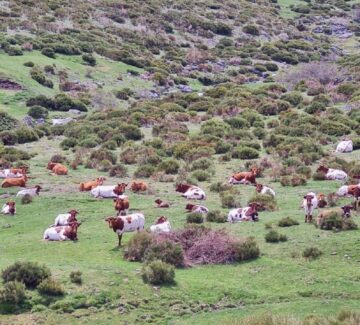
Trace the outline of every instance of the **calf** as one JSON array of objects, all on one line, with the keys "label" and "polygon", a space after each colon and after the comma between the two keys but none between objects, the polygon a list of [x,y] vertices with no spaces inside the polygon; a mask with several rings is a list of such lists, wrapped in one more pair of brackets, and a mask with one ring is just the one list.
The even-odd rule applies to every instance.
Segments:
[{"label": "calf", "polygon": [[32,197],[39,195],[41,189],[42,189],[40,185],[37,185],[32,188],[29,188],[21,190],[16,194],[16,197],[24,196],[26,195],[30,195]]},{"label": "calf", "polygon": [[81,224],[75,221],[66,226],[62,226],[50,227],[46,229],[43,236],[43,240],[54,241],[60,241],[71,240],[73,241],[78,240],[77,235],[77,231],[79,227]]},{"label": "calf", "polygon": [[256,186],[256,192],[263,195],[268,195],[274,197],[275,197],[275,191],[269,187],[267,186],[265,186],[259,183],[258,183],[254,186]]},{"label": "calf", "polygon": [[156,234],[159,233],[168,233],[171,231],[171,227],[170,223],[165,216],[161,216],[156,222],[154,225],[150,226],[150,230],[151,232]]},{"label": "calf", "polygon": [[325,208],[323,207],[327,206],[327,202],[324,194],[320,193],[317,197],[318,203],[318,208]]},{"label": "calf", "polygon": [[351,209],[353,209],[353,207],[349,205],[345,205],[340,208],[328,209],[321,212],[318,216],[316,222],[318,226],[320,226],[326,218],[330,217],[330,216],[335,214],[343,217],[344,218],[350,218],[351,216]]},{"label": "calf", "polygon": [[196,186],[192,185],[184,184],[178,184],[176,188],[176,192],[178,192],[182,193],[182,196],[188,199],[194,199],[201,200],[205,200],[206,198],[205,192],[200,188]]},{"label": "calf", "polygon": [[98,186],[103,184],[103,182],[107,179],[104,177],[99,177],[95,179],[95,180],[87,182],[80,183],[79,190],[82,191],[89,191]]},{"label": "calf", "polygon": [[122,195],[115,199],[114,200],[114,207],[117,212],[118,212],[117,215],[126,215],[129,208],[129,201],[127,196],[126,195]]},{"label": "calf", "polygon": [[15,204],[16,206],[15,202],[12,201],[8,201],[10,202],[5,203],[2,208],[1,213],[4,214],[15,215],[16,213],[16,209]]},{"label": "calf", "polygon": [[187,204],[185,208],[187,211],[188,212],[196,213],[207,214],[209,211],[209,209],[204,206],[191,204]]},{"label": "calf", "polygon": [[131,190],[136,193],[139,192],[143,192],[147,190],[148,188],[148,186],[146,182],[140,181],[133,181],[131,185]]},{"label": "calf", "polygon": [[126,183],[118,183],[116,187],[114,189],[114,193],[119,196],[123,194],[125,192],[126,188],[129,185]]},{"label": "calf", "polygon": [[325,174],[325,178],[328,180],[346,180],[348,176],[344,171],[335,169],[328,168],[322,165],[317,169],[317,172],[321,172]]},{"label": "calf", "polygon": [[8,178],[4,180],[1,184],[1,186],[2,188],[15,187],[15,186],[20,187],[26,187],[26,183],[28,178],[27,177],[25,174],[24,176],[23,176],[19,178]]},{"label": "calf", "polygon": [[234,174],[229,178],[229,183],[232,184],[246,184],[244,185],[256,184],[256,177],[260,174],[261,170],[259,168],[255,167],[252,167],[250,171],[246,172],[242,172]]},{"label": "calf", "polygon": [[311,192],[308,193],[308,194],[304,196],[304,198],[302,206],[304,208],[305,212],[305,223],[309,222],[310,224],[312,221],[312,220],[314,209],[316,209],[318,205],[318,201],[315,193]]},{"label": "calf", "polygon": [[118,233],[118,238],[119,240],[118,245],[121,246],[121,242],[123,233],[127,232],[131,232],[143,230],[144,229],[145,219],[144,215],[141,213],[134,213],[136,214],[132,214],[125,216],[112,217],[108,217],[104,220],[109,223],[109,228],[112,228],[114,232]]},{"label": "calf", "polygon": [[161,200],[162,199],[156,199],[155,201],[157,209],[158,208],[169,208],[170,206],[170,204]]},{"label": "calf", "polygon": [[247,221],[258,221],[258,209],[261,205],[255,202],[251,202],[248,207],[235,209],[230,210],[229,214],[228,215],[228,222],[232,223],[236,222]]},{"label": "calf", "polygon": [[68,169],[64,165],[59,163],[49,162],[47,166],[47,169],[51,170],[54,174],[59,175],[67,175],[68,173]]},{"label": "calf", "polygon": [[335,193],[339,196],[353,196],[354,198],[354,206],[355,210],[357,210],[359,205],[360,191],[360,184],[355,184],[357,185],[347,185],[341,186],[337,192]]},{"label": "calf", "polygon": [[66,214],[60,214],[56,217],[55,222],[53,226],[65,226],[77,221],[76,216],[78,213],[79,212],[75,210],[71,210]]}]

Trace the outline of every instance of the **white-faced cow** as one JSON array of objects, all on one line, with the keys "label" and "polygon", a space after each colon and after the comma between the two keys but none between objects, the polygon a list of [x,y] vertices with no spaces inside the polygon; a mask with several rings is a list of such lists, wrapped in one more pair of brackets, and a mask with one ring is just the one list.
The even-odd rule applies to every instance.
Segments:
[{"label": "white-faced cow", "polygon": [[186,184],[178,184],[176,188],[176,192],[179,192],[183,194],[181,195],[187,199],[204,200],[206,199],[206,197],[205,192],[200,188],[197,186]]},{"label": "white-faced cow", "polygon": [[16,206],[15,202],[11,201],[10,201],[6,203],[5,203],[2,208],[1,211],[2,215],[3,214],[15,215],[16,213]]},{"label": "white-faced cow", "polygon": [[168,233],[171,231],[171,227],[170,223],[167,219],[166,217],[162,216],[158,218],[158,219],[154,225],[150,226],[150,231],[153,233]]},{"label": "white-faced cow", "polygon": [[255,202],[251,202],[248,207],[242,208],[233,209],[229,211],[228,217],[227,221],[231,223],[245,221],[258,221],[258,209],[260,208],[260,204],[259,204]]},{"label": "white-faced cow", "polygon": [[304,196],[303,201],[302,207],[304,208],[305,212],[305,223],[309,222],[310,223],[312,222],[313,214],[314,210],[317,208],[318,204],[318,200],[316,194],[313,192],[309,192]]}]

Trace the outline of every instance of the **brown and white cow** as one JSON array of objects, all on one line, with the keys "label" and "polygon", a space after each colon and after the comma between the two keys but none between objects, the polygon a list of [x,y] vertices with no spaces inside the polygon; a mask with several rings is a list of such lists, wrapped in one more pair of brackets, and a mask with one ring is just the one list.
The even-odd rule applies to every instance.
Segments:
[{"label": "brown and white cow", "polygon": [[123,233],[127,232],[131,232],[143,230],[144,229],[145,219],[144,215],[141,213],[135,213],[133,214],[124,216],[112,217],[108,217],[104,220],[109,223],[109,228],[112,228],[114,232],[117,232],[119,241],[118,245],[121,246],[121,242]]},{"label": "brown and white cow", "polygon": [[256,202],[251,202],[248,207],[243,208],[239,208],[230,210],[228,216],[227,220],[231,223],[245,221],[258,221],[258,210],[261,206],[260,204]]},{"label": "brown and white cow", "polygon": [[80,183],[79,190],[82,191],[90,191],[94,188],[98,186],[103,184],[103,182],[107,179],[104,177],[99,177],[95,179],[95,180],[87,182]]},{"label": "brown and white cow", "polygon": [[16,213],[16,206],[15,202],[11,201],[8,201],[10,202],[5,203],[2,208],[1,211],[2,215],[3,214],[15,215]]},{"label": "brown and white cow", "polygon": [[69,213],[64,214],[60,214],[56,217],[55,222],[53,226],[65,226],[77,221],[76,216],[80,213],[76,210],[73,209],[68,212]]},{"label": "brown and white cow", "polygon": [[67,167],[60,163],[55,163],[50,161],[47,166],[47,169],[51,170],[54,174],[59,175],[66,175],[68,174],[68,170]]},{"label": "brown and white cow", "polygon": [[117,212],[117,215],[126,215],[129,208],[129,201],[127,196],[126,195],[122,195],[114,199],[114,207]]},{"label": "brown and white cow", "polygon": [[147,190],[148,188],[148,186],[146,182],[142,181],[133,181],[131,185],[131,191],[135,192],[135,193],[139,192],[143,192]]},{"label": "brown and white cow", "polygon": [[209,210],[208,208],[204,206],[191,204],[187,204],[185,207],[185,208],[187,211],[188,212],[197,213],[206,214],[210,211]]},{"label": "brown and white cow", "polygon": [[335,193],[339,196],[352,196],[354,199],[354,206],[355,210],[357,210],[360,202],[359,203],[360,193],[360,184],[356,184],[354,185],[347,185],[341,186],[337,192]]},{"label": "brown and white cow", "polygon": [[348,176],[344,171],[336,169],[332,169],[324,166],[325,165],[320,165],[317,170],[317,172],[321,172],[325,174],[325,178],[328,180],[346,180]]},{"label": "brown and white cow", "polygon": [[3,188],[14,187],[26,187],[26,185],[27,179],[28,179],[26,174],[19,178],[8,178],[4,180],[1,184],[2,189]]},{"label": "brown and white cow", "polygon": [[81,224],[77,222],[73,222],[68,225],[64,226],[49,227],[49,228],[45,230],[43,237],[44,240],[53,241],[60,241],[71,240],[73,241],[78,240],[77,235],[77,231],[79,227]]},{"label": "brown and white cow", "polygon": [[273,197],[275,197],[275,191],[269,187],[259,183],[257,183],[255,184],[256,188],[256,192],[263,195],[269,195]]},{"label": "brown and white cow", "polygon": [[160,217],[159,217],[154,225],[150,226],[150,230],[151,232],[156,234],[159,233],[168,233],[171,231],[171,227],[170,223],[166,217],[162,216]]},{"label": "brown and white cow", "polygon": [[197,186],[186,184],[178,184],[176,188],[176,192],[179,192],[183,194],[181,195],[187,199],[190,199],[205,200],[206,198],[205,192],[200,188]]},{"label": "brown and white cow", "polygon": [[318,204],[318,208],[323,208],[327,206],[327,203],[325,195],[322,193],[321,193],[317,196]]},{"label": "brown and white cow", "polygon": [[232,175],[229,179],[229,183],[232,184],[246,184],[244,185],[256,184],[256,177],[260,175],[261,170],[257,167],[253,167],[250,171],[246,172],[240,172]]},{"label": "brown and white cow", "polygon": [[314,210],[317,208],[318,204],[318,202],[316,194],[313,192],[308,192],[304,197],[302,207],[304,208],[305,212],[305,223],[309,222],[310,223],[312,222],[313,214]]},{"label": "brown and white cow", "polygon": [[169,208],[170,206],[171,205],[167,202],[163,201],[160,199],[156,199],[155,201],[157,209],[158,208]]}]

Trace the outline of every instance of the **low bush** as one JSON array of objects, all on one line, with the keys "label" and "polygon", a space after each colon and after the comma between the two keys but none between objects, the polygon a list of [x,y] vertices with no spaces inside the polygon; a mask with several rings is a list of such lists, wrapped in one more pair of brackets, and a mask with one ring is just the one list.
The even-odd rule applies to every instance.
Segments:
[{"label": "low bush", "polygon": [[307,182],[306,177],[302,175],[294,174],[290,176],[284,176],[280,178],[280,182],[282,186],[293,186],[293,187],[297,186],[301,186],[306,184]]},{"label": "low bush", "polygon": [[35,64],[31,61],[28,61],[23,64],[25,67],[34,67]]},{"label": "low bush", "polygon": [[140,166],[135,170],[134,175],[134,177],[139,178],[148,178],[152,176],[155,172],[156,170],[154,166],[147,164],[145,165]]},{"label": "low bush", "polygon": [[128,176],[128,171],[127,167],[122,164],[117,164],[113,166],[112,166],[109,171],[109,176],[112,177],[117,177],[122,178]]},{"label": "low bush", "polygon": [[190,213],[188,214],[186,219],[187,223],[191,223],[200,224],[204,222],[204,219],[202,214],[200,213]]},{"label": "low bush", "polygon": [[70,279],[71,283],[80,284],[82,284],[83,280],[82,279],[82,272],[80,271],[72,271],[70,274]]},{"label": "low bush", "polygon": [[211,178],[211,174],[208,173],[208,172],[201,170],[197,170],[193,172],[191,176],[193,178],[200,182],[209,181]]},{"label": "low bush", "polygon": [[38,287],[37,288],[40,293],[44,295],[55,296],[61,296],[65,294],[65,292],[60,283],[54,279],[50,277],[45,279],[38,285]]},{"label": "low bush", "polygon": [[82,57],[83,61],[89,65],[91,66],[95,66],[96,64],[96,58],[91,54],[83,54]]},{"label": "low bush", "polygon": [[316,259],[322,255],[322,252],[316,247],[307,247],[303,252],[303,257],[309,259]]},{"label": "low bush", "polygon": [[132,236],[127,245],[124,252],[124,256],[127,260],[134,261],[143,261],[147,248],[149,247],[153,240],[153,236],[149,233],[145,231],[142,231],[137,233]]},{"label": "low bush", "polygon": [[319,225],[320,229],[327,230],[341,230],[343,225],[343,219],[335,210],[334,213],[331,214],[325,218],[321,219],[318,225]]},{"label": "low bush", "polygon": [[180,165],[177,160],[173,159],[163,160],[159,165],[158,168],[159,171],[163,171],[168,174],[177,174],[178,171],[180,167]]},{"label": "low bush", "polygon": [[255,159],[259,158],[259,152],[256,150],[250,147],[244,147],[240,146],[233,149],[232,153],[232,157],[234,158],[243,159]]},{"label": "low bush", "polygon": [[343,123],[332,121],[326,120],[322,122],[319,128],[319,129],[321,132],[331,136],[341,136],[347,134],[348,134],[352,131],[351,130],[347,125],[341,124]]},{"label": "low bush", "polygon": [[27,114],[33,118],[35,119],[46,118],[47,118],[48,114],[48,112],[46,108],[39,106],[33,106],[31,107],[30,107]]},{"label": "low bush", "polygon": [[250,237],[243,241],[238,242],[233,244],[233,246],[235,254],[235,259],[237,262],[254,259],[259,257],[260,253],[260,251],[254,238]]},{"label": "low bush", "polygon": [[313,179],[313,180],[317,181],[321,181],[326,180],[326,174],[323,172],[315,172],[312,177]]},{"label": "low bush", "polygon": [[34,262],[17,262],[7,267],[7,268],[2,271],[1,276],[4,282],[16,281],[23,282],[27,288],[32,288],[36,287],[45,279],[50,277],[51,273],[49,269],[44,265],[40,265]]},{"label": "low bush", "polygon": [[256,36],[260,35],[260,32],[257,26],[255,25],[246,25],[243,27],[243,31],[248,34]]},{"label": "low bush", "polygon": [[142,279],[145,283],[149,283],[153,285],[172,284],[174,283],[175,275],[175,270],[173,266],[166,263],[160,260],[156,260],[144,266],[141,272]]},{"label": "low bush", "polygon": [[5,145],[15,145],[18,141],[17,137],[15,133],[15,132],[8,131],[4,131],[0,133],[0,141]]},{"label": "low bush", "polygon": [[67,149],[73,148],[78,144],[77,140],[72,138],[68,138],[64,139],[60,144],[60,147],[64,150],[69,150]]},{"label": "low bush", "polygon": [[50,58],[55,58],[55,51],[52,49],[54,48],[46,47],[42,49],[41,53],[46,56]]},{"label": "low bush", "polygon": [[226,214],[225,214],[218,210],[213,210],[215,211],[209,211],[209,212],[206,217],[206,219],[208,222],[223,223],[227,222],[227,218]]},{"label": "low bush", "polygon": [[275,198],[269,195],[263,194],[257,194],[253,196],[248,200],[248,204],[252,202],[256,202],[260,204],[259,212],[260,211],[265,211],[263,210],[270,211],[274,211],[278,209],[276,200],[275,199]]},{"label": "low bush", "polygon": [[282,234],[280,234],[276,231],[274,230],[270,230],[265,236],[265,241],[271,243],[283,242],[287,241],[287,236]]},{"label": "low bush", "polygon": [[36,132],[32,129],[28,127],[22,126],[24,127],[17,128],[15,132],[16,135],[18,140],[18,143],[22,144],[24,143],[37,141],[39,138]]},{"label": "low bush", "polygon": [[230,191],[225,191],[220,193],[220,197],[221,205],[223,208],[235,208],[240,206],[239,202],[237,202],[237,201],[234,194]]},{"label": "low bush", "polygon": [[44,86],[49,88],[53,88],[53,82],[49,79],[46,78],[42,71],[37,68],[38,67],[33,67],[30,72],[30,74],[31,78],[38,82],[40,84]]},{"label": "low bush", "polygon": [[227,183],[221,182],[215,182],[217,183],[212,183],[210,187],[210,191],[215,192],[221,192],[231,190],[232,186],[232,185]]},{"label": "low bush", "polygon": [[31,195],[29,194],[24,194],[26,195],[22,196],[21,200],[21,204],[29,204],[31,203],[33,199]]},{"label": "low bush", "polygon": [[181,245],[168,240],[164,240],[159,242],[153,241],[148,247],[145,252],[144,261],[148,263],[156,260],[160,260],[166,263],[179,267],[184,265],[184,253],[183,249]]},{"label": "low bush", "polygon": [[297,225],[299,225],[299,222],[294,219],[293,219],[290,217],[286,217],[279,220],[278,225],[280,227],[289,227]]},{"label": "low bush", "polygon": [[5,305],[10,312],[12,310],[19,305],[26,299],[26,295],[25,286],[22,282],[14,281],[10,281],[6,283],[5,283],[3,287],[0,289],[0,305]]}]

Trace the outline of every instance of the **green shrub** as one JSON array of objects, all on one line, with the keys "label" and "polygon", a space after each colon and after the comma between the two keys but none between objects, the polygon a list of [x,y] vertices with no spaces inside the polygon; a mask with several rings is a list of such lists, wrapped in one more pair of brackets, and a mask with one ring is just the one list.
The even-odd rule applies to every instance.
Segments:
[{"label": "green shrub", "polygon": [[65,292],[60,283],[54,279],[50,277],[45,279],[38,285],[38,287],[37,288],[40,293],[44,295],[55,296],[60,296],[64,295]]},{"label": "green shrub", "polygon": [[239,129],[244,128],[248,128],[250,126],[248,121],[246,119],[239,117],[235,117],[226,119],[225,118],[225,122],[231,126],[233,128],[237,128]]},{"label": "green shrub", "polygon": [[309,259],[316,259],[322,255],[322,252],[316,247],[307,247],[303,252],[303,257]]},{"label": "green shrub", "polygon": [[139,178],[148,178],[152,176],[155,172],[156,171],[155,167],[149,164],[144,165],[140,166],[135,170],[134,175],[134,177]]},{"label": "green shrub", "polygon": [[232,152],[232,156],[233,158],[242,159],[255,159],[259,158],[259,152],[256,150],[250,147],[246,147],[241,146],[234,148]]},{"label": "green shrub", "polygon": [[309,114],[313,114],[327,110],[326,109],[326,107],[323,103],[319,102],[315,102],[317,101],[313,102],[308,106],[305,108],[305,112]]},{"label": "green shrub", "polygon": [[35,119],[46,118],[47,118],[48,114],[48,112],[46,108],[39,106],[32,106],[28,111],[28,115]]},{"label": "green shrub", "polygon": [[10,46],[6,48],[5,47],[5,52],[10,56],[22,56],[23,54],[23,53],[20,47],[16,46]]},{"label": "green shrub", "polygon": [[50,58],[55,58],[55,51],[52,49],[54,48],[46,47],[42,49],[41,53],[46,56]]},{"label": "green shrub", "polygon": [[250,25],[245,25],[243,28],[243,32],[247,33],[248,34],[256,36],[260,35],[260,32],[257,26],[256,25],[252,25],[248,24]]},{"label": "green shrub", "polygon": [[72,271],[70,274],[70,279],[71,283],[80,284],[82,284],[83,280],[82,279],[82,272],[80,271]]},{"label": "green shrub", "polygon": [[231,184],[226,183],[222,182],[215,182],[217,183],[212,183],[210,187],[210,191],[215,192],[221,192],[231,190],[232,188]]},{"label": "green shrub", "polygon": [[25,195],[21,197],[21,204],[29,204],[33,201],[33,197],[29,194],[25,194]]},{"label": "green shrub", "polygon": [[19,144],[30,142],[37,141],[39,138],[36,132],[32,129],[24,126],[16,129],[15,133],[17,137],[18,141]]},{"label": "green shrub", "polygon": [[23,64],[23,65],[27,67],[34,67],[35,64],[31,61],[28,61]]},{"label": "green shrub", "polygon": [[209,181],[212,175],[207,172],[202,170],[196,170],[196,171],[192,173],[191,177],[195,179],[200,182],[207,181]]},{"label": "green shrub", "polygon": [[177,160],[173,159],[168,159],[161,162],[158,167],[158,170],[163,171],[168,174],[177,174],[178,171],[180,167],[180,165]]},{"label": "green shrub", "polygon": [[17,135],[14,133],[16,132],[4,131],[0,133],[0,141],[5,145],[15,145],[18,141]]},{"label": "green shrub", "polygon": [[313,180],[317,181],[321,181],[326,180],[326,174],[323,172],[315,172],[313,175]]},{"label": "green shrub", "polygon": [[239,242],[234,244],[233,248],[235,253],[236,261],[240,262],[241,261],[254,259],[259,257],[260,253],[260,251],[254,238],[250,237],[251,238],[247,238],[245,241]]},{"label": "green shrub", "polygon": [[206,217],[206,220],[209,222],[223,223],[227,222],[227,218],[226,214],[225,214],[218,210],[213,210],[215,211],[209,211],[209,212]]},{"label": "green shrub", "polygon": [[123,100],[127,100],[132,96],[135,94],[130,88],[126,88],[119,90],[115,92],[115,95],[118,99]]},{"label": "green shrub", "polygon": [[143,267],[141,274],[142,278],[145,283],[149,283],[153,285],[169,284],[173,284],[174,283],[175,275],[175,270],[173,266],[163,262],[160,260],[156,260]]},{"label": "green shrub", "polygon": [[302,175],[294,174],[291,176],[284,176],[280,178],[280,182],[282,186],[293,186],[293,187],[297,186],[301,186],[306,184],[307,182],[306,178]]},{"label": "green shrub", "polygon": [[82,57],[83,61],[87,63],[87,64],[91,66],[95,66],[96,65],[96,61],[95,57],[91,54],[83,54]]},{"label": "green shrub", "polygon": [[234,195],[231,191],[225,191],[220,193],[221,206],[224,208],[235,208],[239,206],[240,206],[236,199]]},{"label": "green shrub", "polygon": [[296,107],[297,106],[301,103],[303,98],[302,97],[301,93],[297,92],[290,92],[286,94],[284,94],[281,98],[281,99],[287,101],[292,105]]},{"label": "green shrub", "polygon": [[188,214],[186,219],[187,223],[193,223],[200,224],[204,222],[204,219],[202,214],[200,213],[190,213]]},{"label": "green shrub", "polygon": [[0,289],[0,305],[9,305],[11,311],[11,307],[15,307],[21,304],[26,298],[25,286],[22,282],[14,281],[10,281],[6,283],[5,283],[3,287]]},{"label": "green shrub", "polygon": [[279,69],[277,64],[271,62],[267,62],[266,64],[265,62],[265,66],[268,71],[278,71],[278,69]]},{"label": "green shrub", "polygon": [[0,111],[0,132],[8,130],[12,130],[15,129],[18,123],[18,121],[12,117],[6,112],[2,111]]},{"label": "green shrub", "polygon": [[24,283],[26,287],[31,288],[37,287],[43,280],[51,276],[51,272],[46,266],[33,262],[17,262],[7,267],[2,272],[1,276],[4,282],[17,281]]},{"label": "green shrub", "polygon": [[166,263],[179,267],[184,265],[184,252],[181,245],[168,240],[166,240],[158,243],[154,242],[153,241],[150,245],[145,251],[144,260],[147,263],[151,262],[155,260],[160,260]]},{"label": "green shrub", "polygon": [[276,231],[274,230],[270,230],[265,236],[265,241],[270,243],[274,243],[287,241],[287,239],[286,235],[280,234]]},{"label": "green shrub", "polygon": [[51,80],[47,79],[46,78],[42,71],[36,67],[33,67],[30,72],[30,74],[31,78],[38,82],[40,84],[44,86],[49,88],[53,88],[53,83]]},{"label": "green shrub", "polygon": [[269,195],[263,194],[257,194],[253,196],[248,200],[248,204],[252,202],[256,202],[260,204],[260,211],[266,210],[267,211],[274,211],[278,209],[276,200],[275,199],[275,198]]},{"label": "green shrub", "polygon": [[151,244],[153,240],[153,236],[149,233],[145,231],[140,231],[142,232],[135,233],[128,242],[124,251],[124,256],[127,260],[134,261],[143,261],[146,251]]},{"label": "green shrub", "polygon": [[67,149],[73,148],[78,144],[77,140],[72,138],[68,138],[64,139],[60,144],[60,147],[64,150],[69,150]]},{"label": "green shrub", "polygon": [[213,166],[213,165],[212,161],[208,158],[203,157],[196,160],[192,163],[190,168],[192,171],[197,170],[204,170],[208,169]]},{"label": "green shrub", "polygon": [[286,217],[279,220],[278,225],[280,227],[289,227],[297,225],[299,225],[299,224],[296,220],[291,218],[292,217]]},{"label": "green shrub", "polygon": [[128,174],[128,169],[122,164],[117,164],[113,166],[112,166],[110,170],[109,171],[109,176],[112,177],[117,177],[122,178],[127,176]]},{"label": "green shrub", "polygon": [[322,122],[319,129],[322,133],[333,136],[340,136],[351,133],[351,129],[347,126],[339,122],[338,122],[326,120]]}]

